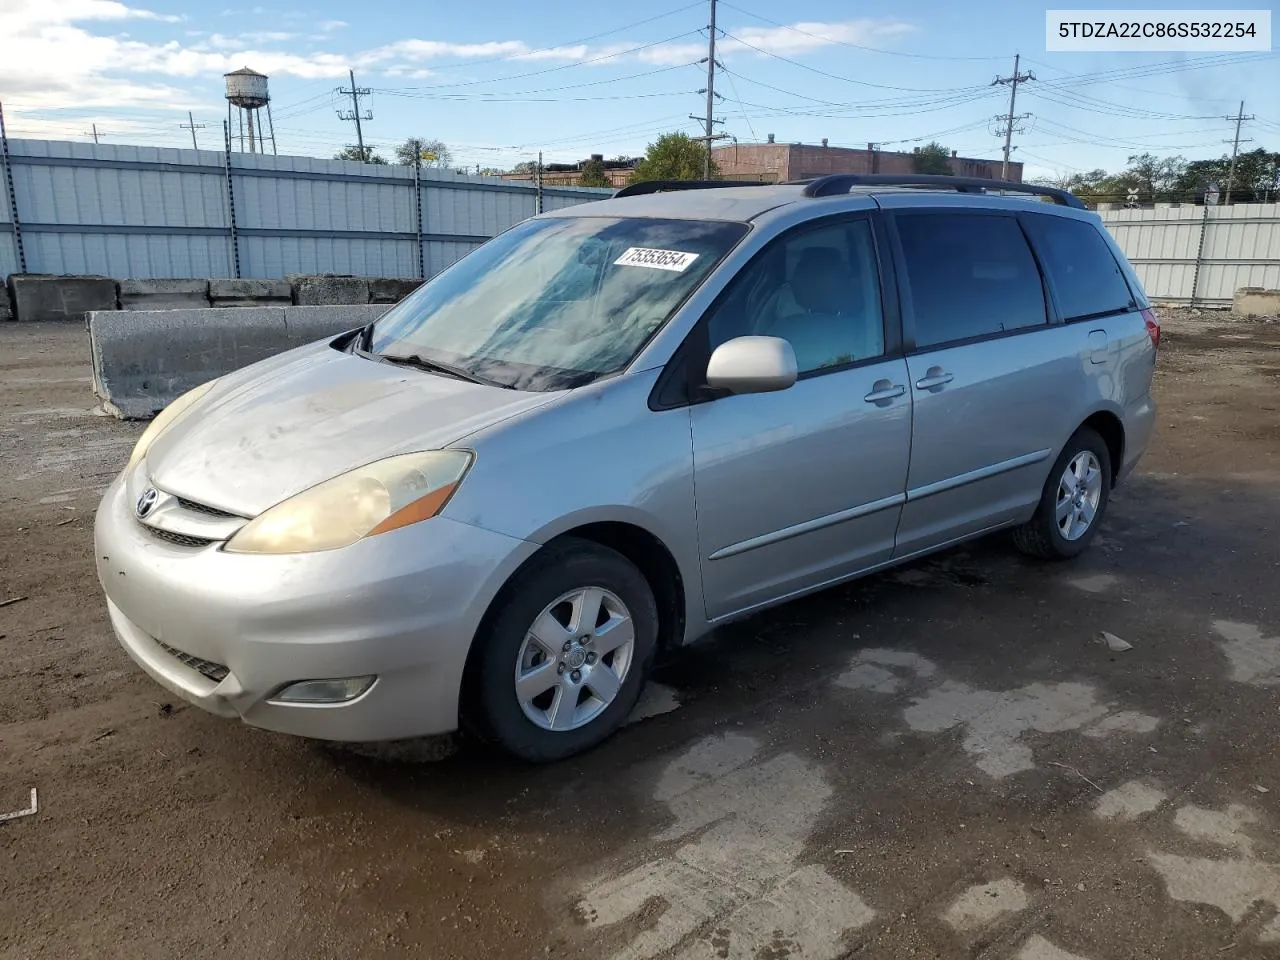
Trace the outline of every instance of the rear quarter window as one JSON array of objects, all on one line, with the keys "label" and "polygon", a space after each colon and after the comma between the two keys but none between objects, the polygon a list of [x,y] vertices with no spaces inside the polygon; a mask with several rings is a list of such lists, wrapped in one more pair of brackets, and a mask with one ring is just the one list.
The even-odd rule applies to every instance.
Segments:
[{"label": "rear quarter window", "polygon": [[1030,215],[1024,221],[1052,285],[1064,320],[1069,321],[1123,312],[1135,308],[1133,296],[1119,264],[1105,240],[1096,227],[1085,221],[1051,215]]},{"label": "rear quarter window", "polygon": [[896,220],[911,297],[916,347],[921,348],[1046,325],[1048,320],[1041,275],[1016,217],[960,213],[927,213],[897,215]]}]

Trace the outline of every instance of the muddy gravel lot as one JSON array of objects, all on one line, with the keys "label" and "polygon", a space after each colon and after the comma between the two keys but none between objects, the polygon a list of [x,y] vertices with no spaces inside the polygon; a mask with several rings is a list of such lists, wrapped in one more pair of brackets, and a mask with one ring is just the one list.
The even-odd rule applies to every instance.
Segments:
[{"label": "muddy gravel lot", "polygon": [[[1096,960],[1280,957],[1280,325],[1167,312],[1157,379],[1160,426],[1136,477],[1118,490],[1096,546],[1076,562],[1049,566],[1024,560],[999,538],[790,604],[720,632],[661,666],[643,718],[587,757],[533,769],[464,745],[447,758],[426,763],[432,744],[395,760],[252,730],[177,703],[133,666],[111,635],[91,560],[92,515],[104,487],[122,466],[141,427],[93,415],[83,327],[0,324],[0,603],[0,658],[0,813],[25,807],[37,787],[39,813],[0,824],[0,956],[7,958],[404,957],[441,958],[735,958],[939,957]],[[1132,646],[1118,652],[1097,639],[1103,630]]]}]

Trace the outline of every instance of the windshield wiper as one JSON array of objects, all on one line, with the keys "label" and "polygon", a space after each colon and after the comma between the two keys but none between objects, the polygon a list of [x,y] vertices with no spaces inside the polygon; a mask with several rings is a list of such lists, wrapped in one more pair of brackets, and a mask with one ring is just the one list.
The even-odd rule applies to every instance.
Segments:
[{"label": "windshield wiper", "polygon": [[377,359],[394,364],[409,366],[428,372],[443,373],[473,383],[492,386],[504,386],[493,381],[478,376],[462,368],[436,360],[425,358],[418,354],[414,354],[406,356],[386,354],[376,354]]}]

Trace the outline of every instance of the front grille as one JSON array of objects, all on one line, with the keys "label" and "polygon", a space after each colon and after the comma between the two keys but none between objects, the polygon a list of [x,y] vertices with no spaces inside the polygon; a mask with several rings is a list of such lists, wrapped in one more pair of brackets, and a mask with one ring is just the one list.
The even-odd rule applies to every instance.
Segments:
[{"label": "front grille", "polygon": [[198,537],[180,534],[143,524],[143,526],[154,536],[173,544],[188,547],[200,547],[215,542],[209,538]]},{"label": "front grille", "polygon": [[222,519],[227,519],[238,518],[235,514],[230,513],[193,501],[184,498],[178,497],[176,502],[184,509],[193,512]]},{"label": "front grille", "polygon": [[221,682],[229,673],[229,668],[223,665],[184,653],[156,639],[156,644],[176,659],[215,682]]}]

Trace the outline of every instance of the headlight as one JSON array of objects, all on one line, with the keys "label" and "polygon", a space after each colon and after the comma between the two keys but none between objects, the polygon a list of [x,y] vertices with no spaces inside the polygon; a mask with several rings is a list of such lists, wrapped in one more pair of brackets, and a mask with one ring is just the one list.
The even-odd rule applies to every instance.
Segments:
[{"label": "headlight", "polygon": [[447,450],[404,454],[376,462],[318,484],[270,508],[240,529],[225,545],[224,550],[237,553],[282,554],[332,550],[360,540],[436,516],[444,506],[473,462],[470,452]]},{"label": "headlight", "polygon": [[184,415],[190,407],[204,396],[217,383],[216,379],[196,387],[174,400],[154,418],[136,443],[125,470],[130,471],[135,465],[144,458],[150,446],[160,434]]}]

